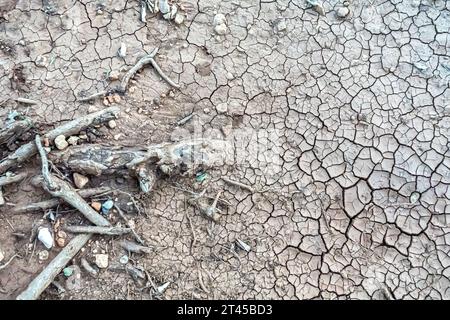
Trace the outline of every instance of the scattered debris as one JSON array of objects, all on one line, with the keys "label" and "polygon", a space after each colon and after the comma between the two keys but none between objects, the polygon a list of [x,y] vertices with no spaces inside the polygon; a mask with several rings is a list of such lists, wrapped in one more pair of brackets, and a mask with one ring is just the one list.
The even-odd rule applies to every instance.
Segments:
[{"label": "scattered debris", "polygon": [[63,272],[64,276],[69,277],[73,274],[73,270],[74,271],[72,267],[67,267],[63,269]]},{"label": "scattered debris", "polygon": [[228,107],[227,103],[221,103],[216,106],[216,109],[219,114],[220,113],[226,113],[228,109]]},{"label": "scattered debris", "polygon": [[338,17],[343,19],[346,18],[350,13],[350,9],[348,7],[342,6],[343,7],[339,7],[336,11],[337,18]]},{"label": "scattered debris", "polygon": [[95,256],[94,254],[95,260],[95,264],[101,269],[106,269],[108,266],[109,262],[109,258],[108,254],[96,254]]},{"label": "scattered debris", "polygon": [[206,172],[201,171],[197,173],[196,176],[196,181],[199,182],[203,182],[207,177],[208,176]]},{"label": "scattered debris", "polygon": [[101,205],[101,208],[102,214],[107,215],[112,208],[113,208],[114,204],[114,202],[110,199],[106,201]]},{"label": "scattered debris", "polygon": [[19,97],[15,99],[17,102],[25,104],[34,105],[38,104],[38,101],[26,98],[20,97]]},{"label": "scattered debris", "polygon": [[117,125],[116,124],[115,120],[110,120],[108,123],[108,127],[112,129],[116,128]]},{"label": "scattered debris", "polygon": [[91,207],[95,209],[98,212],[100,212],[102,205],[100,202],[94,201],[92,202],[91,203]]},{"label": "scattered debris", "polygon": [[127,52],[127,48],[125,43],[122,42],[118,51],[118,56],[122,58],[125,58]]},{"label": "scattered debris", "polygon": [[158,287],[157,288],[157,292],[160,294],[165,293],[163,292],[167,289],[171,282],[169,281]]},{"label": "scattered debris", "polygon": [[306,0],[313,8],[319,15],[325,15],[325,12],[323,8],[322,3],[319,2],[319,0]]},{"label": "scattered debris", "polygon": [[195,113],[192,113],[187,116],[179,120],[176,124],[179,126],[181,126],[185,124],[191,120],[193,118],[194,114]]},{"label": "scattered debris", "polygon": [[52,234],[48,228],[40,228],[38,232],[38,238],[44,245],[47,249],[51,249],[52,248],[54,244],[54,240]]},{"label": "scattered debris", "polygon": [[227,28],[226,19],[225,15],[221,14],[216,14],[213,21],[214,27],[214,31],[219,35],[223,35],[227,32]]},{"label": "scattered debris", "polygon": [[86,271],[87,272],[94,277],[96,277],[98,275],[98,271],[93,267],[89,264],[89,263],[85,258],[81,258],[81,265]]},{"label": "scattered debris", "polygon": [[128,255],[123,255],[119,260],[120,263],[123,264],[127,264],[129,260],[129,259]]},{"label": "scattered debris", "polygon": [[140,245],[136,243],[132,242],[128,240],[124,240],[119,243],[122,248],[129,252],[135,253],[139,253],[148,254],[152,252],[153,252],[153,248],[148,247]]},{"label": "scattered debris", "polygon": [[236,243],[238,247],[239,247],[247,252],[250,252],[251,248],[250,246],[241,240],[240,239],[236,239]]},{"label": "scattered debris", "polygon": [[75,172],[73,175],[73,178],[75,186],[79,189],[81,189],[89,182],[89,178],[85,176]]},{"label": "scattered debris", "polygon": [[70,145],[77,145],[78,141],[80,138],[76,136],[72,136],[68,138],[67,141],[69,144]]},{"label": "scattered debris", "polygon": [[20,255],[16,253],[16,254],[13,255],[5,264],[1,265],[0,266],[0,270],[2,270],[6,268],[15,258],[19,256]]},{"label": "scattered debris", "polygon": [[234,185],[249,191],[249,192],[254,193],[255,191],[252,187],[243,183],[229,179],[229,178],[222,176],[222,180],[229,184]]},{"label": "scattered debris", "polygon": [[47,250],[43,250],[38,253],[38,257],[39,261],[46,261],[49,257],[49,252]]}]

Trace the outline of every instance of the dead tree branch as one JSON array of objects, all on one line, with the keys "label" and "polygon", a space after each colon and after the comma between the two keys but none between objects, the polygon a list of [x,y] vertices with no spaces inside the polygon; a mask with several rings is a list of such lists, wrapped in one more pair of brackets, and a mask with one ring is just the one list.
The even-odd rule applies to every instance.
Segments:
[{"label": "dead tree branch", "polygon": [[10,144],[23,134],[28,131],[33,127],[33,124],[30,119],[26,118],[24,120],[20,120],[7,124],[1,129],[0,130],[0,145],[6,144]]},{"label": "dead tree branch", "polygon": [[[58,136],[63,135],[68,136],[76,134],[92,125],[96,125],[107,122],[116,118],[119,111],[119,107],[111,107],[100,111],[93,113],[87,115],[68,122],[48,132],[43,136],[52,141]],[[0,161],[0,174],[6,172],[9,168],[22,163],[34,155],[37,151],[36,144],[33,142],[29,142],[16,150],[16,151]]]},{"label": "dead tree branch", "polygon": [[[64,200],[60,199],[53,198],[48,200],[43,201],[29,204],[20,206],[16,206],[10,209],[10,214],[17,214],[30,213],[35,212],[44,211],[57,206],[58,205],[64,204]],[[106,193],[104,192],[112,191],[112,189],[108,187],[101,187],[97,188],[87,189],[78,190],[77,193],[83,198],[87,198],[101,194]]]}]

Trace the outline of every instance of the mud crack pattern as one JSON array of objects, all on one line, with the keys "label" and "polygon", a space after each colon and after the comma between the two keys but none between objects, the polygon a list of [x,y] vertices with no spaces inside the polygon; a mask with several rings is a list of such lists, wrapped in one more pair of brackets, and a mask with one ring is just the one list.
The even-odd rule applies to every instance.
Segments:
[{"label": "mud crack pattern", "polygon": [[[136,217],[137,229],[150,241],[162,245],[165,249],[142,258],[159,281],[172,281],[164,295],[168,298],[193,298],[358,299],[450,299],[449,221],[450,207],[450,57],[450,1],[424,0],[322,1],[322,16],[305,1],[230,1],[206,0],[177,2],[184,10],[187,19],[180,26],[151,14],[145,24],[139,20],[139,1],[43,1],[18,1],[14,8],[0,8],[0,56],[1,116],[14,109],[26,112],[38,122],[56,123],[86,113],[89,108],[103,108],[101,99],[92,105],[76,102],[78,95],[104,90],[112,73],[126,71],[144,54],[161,47],[156,59],[168,76],[183,87],[175,92],[150,67],[142,71],[120,103],[125,115],[118,120],[121,144],[165,141],[179,130],[173,123],[194,110],[197,118],[183,127],[192,132],[199,125],[204,132],[227,136],[230,130],[276,133],[274,140],[269,133],[260,137],[271,152],[258,154],[253,160],[219,168],[207,173],[212,177],[227,175],[253,186],[255,193],[216,181],[209,186],[224,188],[223,197],[231,203],[215,226],[185,203],[183,194],[162,181],[147,202],[149,218]],[[99,279],[85,279],[84,289],[74,297],[123,297],[127,295],[126,277],[101,275]],[[214,16],[225,15],[226,31],[220,35],[214,29]],[[39,101],[39,105],[23,106],[13,100],[18,95]],[[231,247],[239,237],[252,247],[250,252]],[[199,287],[198,268],[202,271],[209,294]],[[123,59],[116,54],[122,43],[127,45],[127,55]],[[248,140],[242,148],[252,147]],[[137,292],[134,298],[146,298]]]}]

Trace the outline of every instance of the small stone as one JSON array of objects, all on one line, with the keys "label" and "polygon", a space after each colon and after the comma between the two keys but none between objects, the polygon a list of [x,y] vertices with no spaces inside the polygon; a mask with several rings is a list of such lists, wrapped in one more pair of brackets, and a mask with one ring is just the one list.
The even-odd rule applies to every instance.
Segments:
[{"label": "small stone", "polygon": [[281,21],[280,19],[276,25],[277,32],[281,32],[286,30],[287,26],[286,25],[286,21],[283,19],[281,19]]},{"label": "small stone", "polygon": [[85,140],[89,137],[85,134],[80,134],[79,137],[80,139]]},{"label": "small stone", "polygon": [[341,7],[336,10],[336,15],[340,18],[344,18],[348,16],[350,12],[350,11],[348,7]]},{"label": "small stone", "polygon": [[114,204],[115,203],[111,200],[106,200],[108,201],[105,201],[102,205],[101,209],[103,214],[108,214],[109,211],[113,208]]},{"label": "small stone", "polygon": [[38,258],[40,261],[44,261],[48,259],[49,257],[49,252],[47,250],[43,250],[38,253]]},{"label": "small stone", "polygon": [[68,147],[69,144],[68,143],[64,135],[60,135],[56,137],[54,141],[55,146],[60,150],[63,150]]},{"label": "small stone", "polygon": [[49,147],[50,146],[50,142],[48,138],[49,137],[44,137],[44,145],[45,147]]},{"label": "small stone", "polygon": [[119,140],[122,134],[120,133],[118,134],[117,134],[113,136],[114,140],[117,140],[115,141]]},{"label": "small stone", "polygon": [[47,60],[47,58],[43,56],[38,56],[35,61],[36,65],[39,67],[45,67]]},{"label": "small stone", "polygon": [[63,272],[64,276],[69,277],[72,275],[74,270],[72,269],[74,268],[68,267],[67,267],[63,269]]},{"label": "small stone", "polygon": [[66,243],[66,239],[64,238],[57,238],[56,242],[58,246],[62,248],[65,247]]},{"label": "small stone", "polygon": [[119,57],[125,58],[123,57],[125,57],[127,52],[127,48],[125,43],[121,43],[120,47],[118,51],[118,53]]},{"label": "small stone", "polygon": [[82,189],[89,181],[89,179],[85,176],[81,174],[75,172],[73,175],[73,178],[75,186],[79,189]]},{"label": "small stone", "polygon": [[217,108],[216,109],[218,113],[226,113],[228,109],[227,103],[221,103],[215,107]]},{"label": "small stone", "polygon": [[90,105],[88,108],[88,113],[98,112],[96,111],[98,111],[96,106],[94,105]]},{"label": "small stone", "polygon": [[117,125],[116,124],[115,120],[110,120],[108,123],[108,127],[112,129],[116,128]]},{"label": "small stone", "polygon": [[213,22],[215,26],[221,24],[226,24],[226,19],[225,15],[221,14],[216,14],[214,17],[214,18]]},{"label": "small stone", "polygon": [[91,203],[91,207],[95,209],[95,210],[99,212],[101,210],[102,204],[99,202],[94,202],[96,201],[92,202]]},{"label": "small stone", "polygon": [[70,145],[75,145],[77,144],[79,139],[81,139],[77,136],[72,136],[68,138],[67,141]]},{"label": "small stone", "polygon": [[113,98],[116,103],[119,103],[121,100],[120,96],[116,94],[113,96]]},{"label": "small stone", "polygon": [[119,260],[120,263],[123,264],[127,264],[129,260],[129,257],[127,255],[123,255]]},{"label": "small stone", "polygon": [[215,26],[214,30],[218,35],[222,35],[226,34],[227,30],[227,26],[224,24],[220,24]]},{"label": "small stone", "polygon": [[106,97],[108,101],[110,104],[114,103],[114,99],[112,95],[110,95]]},{"label": "small stone", "polygon": [[25,41],[24,40],[20,40],[19,43],[19,45],[24,46],[25,45]]},{"label": "small stone", "polygon": [[99,268],[104,269],[108,267],[108,263],[109,257],[107,254],[96,254],[95,257],[95,263]]},{"label": "small stone", "polygon": [[39,241],[41,241],[47,249],[51,249],[53,246],[54,242],[53,237],[49,229],[47,228],[41,228],[38,233],[38,237]]},{"label": "small stone", "polygon": [[111,71],[109,75],[109,79],[112,81],[115,81],[119,79],[119,72],[115,71]]},{"label": "small stone", "polygon": [[116,181],[118,184],[123,184],[125,181],[126,180],[122,177],[118,177],[117,176]]},{"label": "small stone", "polygon": [[184,21],[184,15],[179,13],[177,13],[175,17],[174,22],[179,25],[183,23]]}]

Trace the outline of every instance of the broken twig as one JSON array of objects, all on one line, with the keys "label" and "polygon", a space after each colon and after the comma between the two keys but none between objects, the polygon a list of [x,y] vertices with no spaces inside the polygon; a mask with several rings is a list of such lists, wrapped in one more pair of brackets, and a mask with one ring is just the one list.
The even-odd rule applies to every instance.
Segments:
[{"label": "broken twig", "polygon": [[73,233],[90,233],[95,234],[110,235],[115,236],[119,235],[123,235],[131,232],[131,228],[111,227],[87,226],[66,226],[65,225],[64,230]]}]

